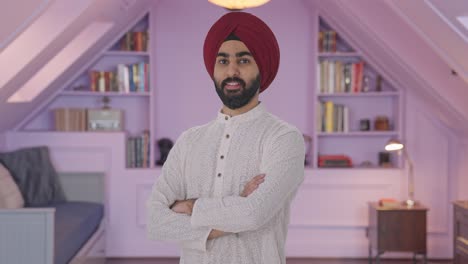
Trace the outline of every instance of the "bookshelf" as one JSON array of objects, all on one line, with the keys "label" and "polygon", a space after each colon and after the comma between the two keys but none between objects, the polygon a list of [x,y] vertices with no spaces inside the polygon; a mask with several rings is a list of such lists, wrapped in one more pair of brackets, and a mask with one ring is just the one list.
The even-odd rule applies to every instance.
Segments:
[{"label": "bookshelf", "polygon": [[[154,139],[154,133],[151,129],[153,84],[150,75],[151,50],[150,25],[150,11],[146,12],[132,23],[105,48],[83,71],[77,73],[73,80],[60,91],[50,103],[27,124],[21,129],[25,131],[44,132],[50,131],[65,132],[80,132],[121,133],[125,135],[126,141],[121,143],[125,146],[125,169],[137,169],[154,168],[154,150],[151,143]],[[103,110],[104,106],[108,106],[110,110],[115,110],[121,112],[122,129],[96,131],[89,128],[88,122],[90,122],[89,109],[99,109]],[[60,117],[56,112],[61,111]],[[81,112],[76,115],[73,111]],[[107,104],[102,100],[108,100]],[[67,118],[65,127],[63,124]]]},{"label": "bookshelf", "polygon": [[355,49],[321,17],[317,17],[318,21],[317,37],[316,70],[317,78],[316,88],[314,92],[315,110],[313,141],[312,157],[314,161],[308,161],[313,169],[331,169],[318,160],[343,155],[351,160],[353,169],[358,168],[368,168],[385,169],[402,167],[398,156],[391,154],[391,164],[384,166],[379,165],[379,152],[384,152],[384,145],[390,138],[401,138],[401,95],[399,91],[366,61],[365,57],[361,51]]}]

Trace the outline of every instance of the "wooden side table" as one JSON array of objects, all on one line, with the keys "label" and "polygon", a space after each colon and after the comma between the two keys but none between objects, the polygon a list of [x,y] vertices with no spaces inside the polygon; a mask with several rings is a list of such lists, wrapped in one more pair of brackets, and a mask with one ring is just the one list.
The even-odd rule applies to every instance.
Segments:
[{"label": "wooden side table", "polygon": [[367,236],[369,240],[369,263],[373,263],[374,258],[373,251],[376,250],[376,263],[380,264],[380,257],[384,252],[388,251],[409,252],[413,252],[413,263],[417,263],[417,255],[422,255],[423,264],[427,262],[427,247],[426,243],[427,229],[426,221],[428,209],[420,204],[410,207],[403,205],[395,207],[389,207],[379,206],[377,202],[371,202],[369,205],[369,225],[367,229]]}]

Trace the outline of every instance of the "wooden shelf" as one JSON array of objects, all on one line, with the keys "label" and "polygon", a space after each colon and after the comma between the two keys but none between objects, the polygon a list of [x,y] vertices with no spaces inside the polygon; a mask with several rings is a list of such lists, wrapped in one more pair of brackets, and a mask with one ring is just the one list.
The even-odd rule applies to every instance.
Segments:
[{"label": "wooden shelf", "polygon": [[317,135],[319,137],[360,137],[364,136],[367,137],[371,137],[386,136],[384,137],[391,136],[397,136],[399,132],[395,131],[354,131],[350,132],[318,132]]},{"label": "wooden shelf", "polygon": [[150,92],[127,92],[129,93],[121,92],[101,92],[81,91],[62,91],[64,92],[60,93],[61,95],[72,96],[95,96],[97,97],[104,96],[119,97],[117,96],[126,97],[148,97],[150,96]]},{"label": "wooden shelf", "polygon": [[318,55],[320,58],[333,57],[360,57],[361,55],[360,53],[356,52],[319,52]]},{"label": "wooden shelf", "polygon": [[146,51],[120,51],[116,50],[114,51],[107,51],[103,53],[103,55],[108,56],[150,56],[150,53]]},{"label": "wooden shelf", "polygon": [[399,96],[399,92],[389,91],[384,91],[382,92],[370,92],[344,93],[320,93],[317,95],[319,98],[328,97],[380,97]]},{"label": "wooden shelf", "polygon": [[354,166],[352,167],[319,167],[316,169],[315,170],[355,170],[396,170],[400,168],[392,167],[380,167],[376,166],[370,167],[358,166]]},{"label": "wooden shelf", "polygon": [[[155,172],[157,168],[154,166],[152,167],[126,167],[125,169],[126,171],[130,171],[134,172],[137,171],[141,171],[142,173],[149,172]],[[158,171],[160,171],[159,169]]]}]

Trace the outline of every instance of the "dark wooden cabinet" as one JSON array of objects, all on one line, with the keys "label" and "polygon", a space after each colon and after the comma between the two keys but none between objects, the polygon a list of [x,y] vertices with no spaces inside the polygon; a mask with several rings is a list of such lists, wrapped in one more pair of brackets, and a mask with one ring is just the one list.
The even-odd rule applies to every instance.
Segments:
[{"label": "dark wooden cabinet", "polygon": [[426,243],[427,231],[427,226],[426,222],[427,216],[427,208],[419,204],[409,208],[405,205],[386,207],[379,206],[378,203],[369,203],[369,225],[367,230],[367,234],[369,241],[369,263],[372,263],[375,255],[376,262],[380,264],[380,257],[385,251],[406,252],[412,252],[414,263],[417,255],[422,255],[423,263],[426,263],[427,247]]},{"label": "dark wooden cabinet", "polygon": [[464,264],[468,263],[468,201],[455,201],[454,204],[454,260],[454,264]]}]

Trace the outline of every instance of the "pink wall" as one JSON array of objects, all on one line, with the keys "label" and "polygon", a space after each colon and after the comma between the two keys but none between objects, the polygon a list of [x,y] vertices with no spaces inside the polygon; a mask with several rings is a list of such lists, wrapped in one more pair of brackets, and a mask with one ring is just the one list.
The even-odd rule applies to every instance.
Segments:
[{"label": "pink wall", "polygon": [[[175,136],[190,127],[208,122],[214,118],[221,105],[220,101],[214,90],[214,86],[205,68],[203,61],[202,50],[204,39],[210,27],[226,11],[205,1],[159,1],[157,5],[156,22],[153,40],[153,47],[156,51],[152,70],[156,69],[156,83],[158,94],[156,94],[156,114],[155,131],[159,131],[161,136]],[[313,30],[308,12],[305,8],[302,1],[271,1],[268,5],[250,10],[254,14],[260,16],[273,30],[279,42],[281,53],[281,60],[279,72],[275,80],[270,87],[260,98],[271,112],[302,130],[306,132],[312,118],[306,114],[309,103],[308,89],[312,88],[309,81],[312,38]],[[172,114],[159,114],[164,112]]]},{"label": "pink wall", "polygon": [[453,195],[454,199],[461,200],[468,200],[468,193],[467,189],[468,183],[468,137],[461,139],[456,137],[453,144],[457,146],[457,152],[453,153],[452,157],[455,162],[453,163],[459,165],[454,167],[454,173],[453,171],[454,178],[453,180],[455,189],[454,187]]}]

